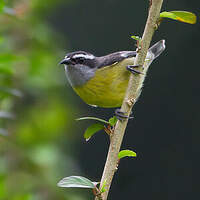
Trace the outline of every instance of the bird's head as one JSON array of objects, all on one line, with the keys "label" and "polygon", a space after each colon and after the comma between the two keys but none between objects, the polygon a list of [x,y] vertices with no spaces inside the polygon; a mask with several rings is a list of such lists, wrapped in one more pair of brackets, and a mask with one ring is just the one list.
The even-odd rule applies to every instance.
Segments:
[{"label": "bird's head", "polygon": [[60,64],[64,64],[65,68],[65,72],[71,85],[74,86],[78,86],[82,85],[87,82],[87,81],[93,77],[94,77],[95,73],[98,68],[98,58],[93,55],[90,53],[83,51],[75,51],[77,52],[73,52],[66,54],[65,58],[60,62]]},{"label": "bird's head", "polygon": [[82,67],[86,66],[92,68],[94,68],[96,65],[96,61],[97,63],[96,57],[90,53],[83,51],[75,51],[77,52],[73,52],[66,54],[65,58],[59,63],[62,64],[72,67]]}]

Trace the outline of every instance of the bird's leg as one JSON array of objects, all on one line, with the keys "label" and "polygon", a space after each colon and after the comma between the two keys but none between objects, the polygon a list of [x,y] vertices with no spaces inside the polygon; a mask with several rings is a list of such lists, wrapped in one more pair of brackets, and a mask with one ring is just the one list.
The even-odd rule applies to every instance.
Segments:
[{"label": "bird's leg", "polygon": [[136,68],[140,67],[142,65],[129,65],[125,68],[127,68],[127,70],[134,74],[145,74],[135,69]]},{"label": "bird's leg", "polygon": [[115,116],[116,116],[118,120],[122,121],[126,119],[132,119],[133,117],[125,115],[125,112],[123,112],[119,109],[116,109],[115,112]]}]

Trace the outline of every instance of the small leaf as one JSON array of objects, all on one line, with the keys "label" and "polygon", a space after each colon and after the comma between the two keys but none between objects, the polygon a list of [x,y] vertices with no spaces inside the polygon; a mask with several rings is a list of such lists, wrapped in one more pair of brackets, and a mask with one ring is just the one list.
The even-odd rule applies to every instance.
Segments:
[{"label": "small leaf", "polygon": [[99,123],[95,123],[97,124],[93,124],[87,128],[84,134],[84,138],[85,138],[87,142],[91,137],[92,136],[97,132],[103,129],[104,129],[104,125]]},{"label": "small leaf", "polygon": [[141,41],[141,37],[137,36],[133,36],[135,35],[132,36],[130,37],[137,41]]},{"label": "small leaf", "polygon": [[93,117],[81,117],[83,118],[79,118],[75,119],[78,121],[83,120],[92,120],[99,121],[106,124],[109,124],[109,122],[105,120],[99,118]]},{"label": "small leaf", "polygon": [[106,190],[106,179],[105,179],[102,186],[100,190],[100,193],[104,193]]},{"label": "small leaf", "polygon": [[168,18],[179,21],[191,24],[195,24],[196,22],[196,15],[190,12],[184,11],[174,11],[166,12],[167,11],[160,13],[160,18]]},{"label": "small leaf", "polygon": [[109,123],[112,127],[113,126],[117,123],[117,118],[118,117],[114,116],[113,117],[109,119]]},{"label": "small leaf", "polygon": [[63,187],[72,188],[70,187],[77,188],[94,188],[97,186],[93,182],[88,179],[84,177],[78,176],[68,176],[70,177],[66,177],[62,179],[62,180],[58,182],[57,186],[59,187]]},{"label": "small leaf", "polygon": [[120,159],[126,157],[135,157],[138,155],[136,153],[130,150],[121,150],[118,155],[119,160]]}]

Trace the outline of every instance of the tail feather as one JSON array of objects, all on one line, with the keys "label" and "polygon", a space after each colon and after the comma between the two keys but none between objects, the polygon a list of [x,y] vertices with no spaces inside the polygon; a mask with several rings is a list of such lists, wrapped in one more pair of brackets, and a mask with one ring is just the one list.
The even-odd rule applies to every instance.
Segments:
[{"label": "tail feather", "polygon": [[165,40],[161,40],[155,44],[151,47],[150,47],[148,51],[154,55],[154,59],[158,57],[165,49]]}]

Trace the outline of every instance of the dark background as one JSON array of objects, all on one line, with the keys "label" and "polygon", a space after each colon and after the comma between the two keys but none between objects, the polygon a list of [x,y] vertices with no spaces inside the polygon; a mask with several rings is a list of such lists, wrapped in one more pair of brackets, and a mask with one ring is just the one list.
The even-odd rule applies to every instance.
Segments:
[{"label": "dark background", "polygon": [[[129,122],[121,149],[131,149],[137,152],[137,159],[123,159],[120,163],[119,169],[115,175],[109,195],[109,199],[128,199],[153,200],[157,199],[168,200],[199,199],[199,152],[199,131],[200,113],[199,104],[200,100],[199,89],[199,76],[200,72],[199,61],[200,30],[199,17],[196,24],[192,25],[165,19],[153,37],[152,44],[162,39],[166,39],[166,50],[158,59],[154,61],[149,70],[141,97],[134,107],[133,112],[134,119]],[[110,109],[93,108],[85,104],[72,90],[65,79],[64,70],[56,66],[67,52],[79,50],[85,50],[100,56],[113,52],[123,50],[135,50],[134,42],[129,36],[134,35],[142,35],[147,16],[148,6],[148,1],[118,0],[87,0],[61,1],[45,11],[38,9],[42,20],[57,34],[51,42],[52,48],[58,46],[57,54],[51,54],[55,58],[51,72],[56,74],[56,78],[62,80],[53,88],[47,89],[45,93],[51,93],[64,103],[59,105],[61,110],[68,106],[70,115],[66,118],[69,129],[60,130],[61,133],[56,144],[61,149],[64,166],[57,165],[59,175],[53,180],[57,180],[70,175],[81,175],[97,181],[101,178],[110,139],[104,134],[98,133],[86,143],[82,136],[84,129],[92,122],[74,122],[73,119],[84,116],[94,116],[107,119],[113,115],[114,110]],[[178,1],[164,1],[162,11],[181,10],[191,11],[199,15],[200,1],[176,0]],[[26,97],[24,101],[28,106],[32,106],[32,101],[45,97],[36,91],[42,87],[31,85],[31,93],[29,88],[20,87],[25,91]],[[61,192],[66,196],[59,199],[93,199],[92,195],[88,196],[83,190],[75,190],[80,197],[74,198],[72,190],[57,188],[57,193]],[[14,106],[16,114],[21,112],[22,104],[19,100]],[[65,119],[62,114],[62,118],[64,125]],[[30,148],[24,144],[26,150]],[[51,102],[51,96],[47,98]],[[69,159],[69,153],[73,158]],[[41,105],[39,112],[43,109]],[[52,131],[56,133],[58,129]],[[67,194],[72,192],[72,196]]]}]

